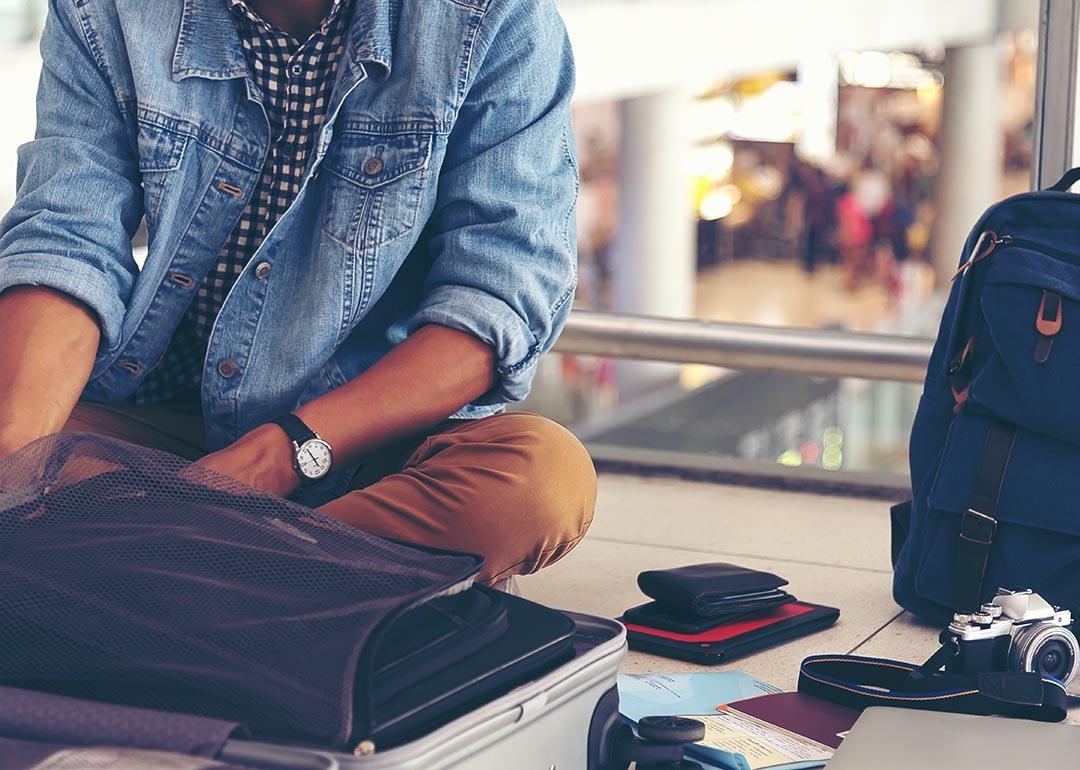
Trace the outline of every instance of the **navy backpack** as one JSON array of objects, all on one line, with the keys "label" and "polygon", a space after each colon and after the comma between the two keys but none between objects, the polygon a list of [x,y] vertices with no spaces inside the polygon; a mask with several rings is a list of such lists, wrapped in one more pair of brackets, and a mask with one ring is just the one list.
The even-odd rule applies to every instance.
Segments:
[{"label": "navy backpack", "polygon": [[894,597],[899,604],[928,621],[944,624],[955,611],[970,612],[993,596],[998,587],[1032,588],[1057,606],[1080,609],[1080,196],[1067,191],[1080,177],[1080,169],[1073,169],[1049,190],[1015,195],[987,209],[968,237],[943,316],[910,439],[910,459],[913,499],[893,509]]}]

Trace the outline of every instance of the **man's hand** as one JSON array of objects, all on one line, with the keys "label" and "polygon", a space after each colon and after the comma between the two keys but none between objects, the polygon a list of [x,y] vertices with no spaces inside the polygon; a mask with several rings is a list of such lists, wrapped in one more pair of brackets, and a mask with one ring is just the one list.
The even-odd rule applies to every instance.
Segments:
[{"label": "man's hand", "polygon": [[226,448],[205,456],[196,464],[277,496],[287,496],[299,486],[300,480],[293,467],[294,450],[291,442],[279,426],[268,424],[254,429]]},{"label": "man's hand", "polygon": [[[298,408],[297,415],[334,448],[334,469],[346,468],[397,439],[413,436],[445,419],[460,407],[486,392],[495,380],[494,352],[483,342],[467,333],[432,324],[416,331],[372,367],[344,385]],[[294,448],[282,429],[272,423],[258,427],[231,445],[200,460],[197,464],[279,496],[288,495],[301,484],[293,466]]]}]

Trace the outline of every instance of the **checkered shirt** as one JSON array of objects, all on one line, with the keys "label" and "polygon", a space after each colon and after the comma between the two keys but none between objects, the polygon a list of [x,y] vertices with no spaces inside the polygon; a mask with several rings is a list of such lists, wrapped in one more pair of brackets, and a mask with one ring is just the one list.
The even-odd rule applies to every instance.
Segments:
[{"label": "checkered shirt", "polygon": [[202,368],[211,331],[227,294],[271,228],[286,211],[300,191],[310,151],[315,144],[330,99],[343,38],[347,30],[350,0],[335,0],[326,18],[304,43],[260,18],[244,0],[227,0],[234,15],[251,76],[263,95],[263,104],[270,126],[270,145],[260,177],[233,232],[219,254],[217,262],[205,276],[161,359],[130,399],[135,403],[199,400]]}]

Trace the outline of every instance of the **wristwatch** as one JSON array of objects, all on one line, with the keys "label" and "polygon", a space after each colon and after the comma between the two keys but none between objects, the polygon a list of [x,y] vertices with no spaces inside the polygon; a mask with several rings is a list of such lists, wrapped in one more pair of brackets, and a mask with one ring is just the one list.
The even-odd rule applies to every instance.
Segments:
[{"label": "wristwatch", "polygon": [[290,413],[272,421],[281,428],[292,442],[294,447],[294,469],[304,482],[313,482],[323,477],[330,471],[333,461],[333,453],[330,445],[294,414]]}]

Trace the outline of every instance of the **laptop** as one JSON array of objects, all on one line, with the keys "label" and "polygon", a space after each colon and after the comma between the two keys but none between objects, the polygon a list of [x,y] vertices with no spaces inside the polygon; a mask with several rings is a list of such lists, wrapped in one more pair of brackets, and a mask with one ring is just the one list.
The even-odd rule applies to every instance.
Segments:
[{"label": "laptop", "polygon": [[992,770],[1044,769],[1075,767],[1080,758],[1080,726],[917,710],[874,707],[865,710],[828,765],[828,770]]}]

